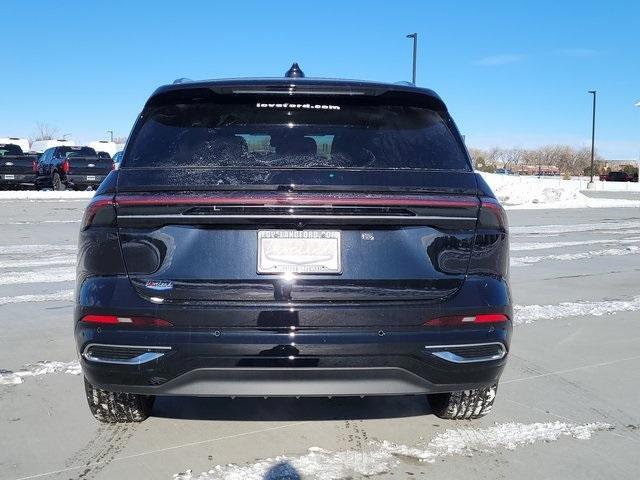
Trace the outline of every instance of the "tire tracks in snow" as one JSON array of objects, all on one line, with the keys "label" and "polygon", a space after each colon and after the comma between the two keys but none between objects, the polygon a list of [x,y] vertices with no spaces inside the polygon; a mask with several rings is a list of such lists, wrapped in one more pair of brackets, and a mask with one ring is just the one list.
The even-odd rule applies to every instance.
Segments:
[{"label": "tire tracks in snow", "polygon": [[71,468],[81,462],[80,471],[74,476],[68,478],[71,480],[88,480],[96,478],[97,475],[109,465],[126,446],[138,428],[138,425],[133,423],[127,423],[123,424],[100,425],[96,436],[65,461],[65,467]]}]

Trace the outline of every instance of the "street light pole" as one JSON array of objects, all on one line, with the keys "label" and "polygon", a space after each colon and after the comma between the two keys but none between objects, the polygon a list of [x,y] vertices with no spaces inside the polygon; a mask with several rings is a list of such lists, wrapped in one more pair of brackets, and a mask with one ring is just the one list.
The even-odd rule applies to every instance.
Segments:
[{"label": "street light pole", "polygon": [[592,121],[592,128],[591,151],[591,164],[590,186],[593,187],[594,165],[594,157],[595,135],[595,130],[596,100],[597,92],[594,90],[587,92],[593,94]]},{"label": "street light pole", "polygon": [[[638,158],[637,167],[639,174],[640,172],[640,156]],[[634,104],[635,106],[636,107],[640,107],[640,101],[639,101]],[[640,178],[638,181],[640,182]]]},{"label": "street light pole", "polygon": [[417,42],[418,36],[417,32],[414,32],[414,33],[406,35],[406,38],[413,38],[413,61],[412,78],[412,82],[415,86],[416,82],[416,71],[417,49]]},{"label": "street light pole", "polygon": [[111,130],[107,130],[107,133],[110,133],[110,139],[112,143],[113,141],[113,133],[115,133]]}]

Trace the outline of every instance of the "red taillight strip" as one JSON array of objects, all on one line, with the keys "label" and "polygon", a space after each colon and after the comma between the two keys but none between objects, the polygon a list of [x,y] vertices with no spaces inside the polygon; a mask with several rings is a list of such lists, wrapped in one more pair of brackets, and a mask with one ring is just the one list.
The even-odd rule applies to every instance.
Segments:
[{"label": "red taillight strip", "polygon": [[490,210],[495,216],[499,225],[504,228],[508,228],[508,219],[506,213],[504,209],[496,199],[488,197],[481,197],[481,209]]},{"label": "red taillight strip", "polygon": [[112,208],[114,205],[113,201],[110,196],[109,198],[100,198],[92,200],[90,204],[86,208],[83,219],[81,227],[82,231],[83,230],[90,226],[93,222],[96,215],[100,209],[111,206]]},{"label": "red taillight strip", "polygon": [[171,327],[174,325],[170,322],[162,319],[152,317],[134,316],[129,317],[125,316],[95,314],[91,314],[83,317],[81,320],[87,323],[113,325],[130,325],[140,327]]},{"label": "red taillight strip", "polygon": [[451,327],[469,325],[480,324],[503,323],[508,321],[509,317],[504,314],[496,313],[490,313],[492,314],[460,315],[442,317],[426,320],[424,323],[425,326],[438,327]]},{"label": "red taillight strip", "polygon": [[123,207],[131,206],[180,205],[227,205],[231,204],[242,205],[341,205],[356,206],[360,205],[373,206],[412,206],[450,208],[474,208],[479,206],[479,201],[476,197],[470,196],[459,197],[437,196],[396,195],[380,196],[343,196],[333,195],[281,194],[269,195],[228,195],[222,194],[214,196],[209,195],[203,196],[141,195],[119,195],[116,200],[116,206]]}]

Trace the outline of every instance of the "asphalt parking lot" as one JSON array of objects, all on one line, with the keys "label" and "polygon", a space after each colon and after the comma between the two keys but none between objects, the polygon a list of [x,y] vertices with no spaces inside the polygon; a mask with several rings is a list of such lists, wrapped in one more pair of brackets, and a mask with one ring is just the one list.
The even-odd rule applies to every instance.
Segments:
[{"label": "asphalt parking lot", "polygon": [[[638,478],[640,474],[640,236],[640,212],[635,208],[512,211],[508,212],[512,231],[512,283],[517,312],[510,362],[503,377],[493,413],[481,420],[470,422],[446,422],[431,415],[424,399],[415,397],[307,399],[246,399],[158,398],[151,418],[143,424],[108,426],[97,424],[86,407],[82,379],[71,364],[44,364],[14,385],[0,385],[0,479],[145,479],[198,478],[201,472],[212,471],[201,478],[363,478],[515,478]],[[74,362],[71,295],[77,230],[84,202],[7,201],[0,210],[0,367],[5,378],[36,361]]]}]

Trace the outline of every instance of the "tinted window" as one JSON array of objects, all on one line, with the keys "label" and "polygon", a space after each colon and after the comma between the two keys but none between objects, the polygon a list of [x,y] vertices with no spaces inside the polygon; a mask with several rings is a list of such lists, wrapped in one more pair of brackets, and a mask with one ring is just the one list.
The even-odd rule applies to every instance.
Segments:
[{"label": "tinted window", "polygon": [[13,155],[22,155],[23,152],[20,146],[13,144],[0,144],[0,156]]},{"label": "tinted window", "polygon": [[77,147],[69,146],[67,147],[58,147],[56,153],[56,157],[60,158],[79,157],[98,157],[94,149],[89,147]]},{"label": "tinted window", "polygon": [[336,100],[317,100],[313,103],[297,104],[244,103],[240,104],[189,103],[159,106],[144,114],[144,120],[131,142],[122,168],[161,166],[165,167],[260,168],[283,168],[469,170],[466,156],[445,118],[438,112],[425,108],[409,106],[353,104],[336,105]]}]

